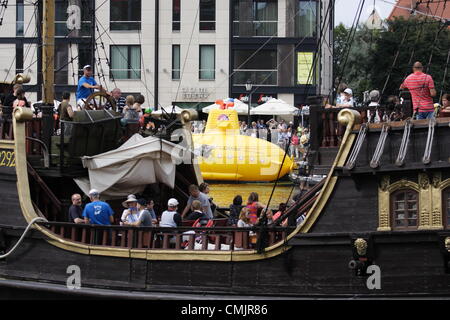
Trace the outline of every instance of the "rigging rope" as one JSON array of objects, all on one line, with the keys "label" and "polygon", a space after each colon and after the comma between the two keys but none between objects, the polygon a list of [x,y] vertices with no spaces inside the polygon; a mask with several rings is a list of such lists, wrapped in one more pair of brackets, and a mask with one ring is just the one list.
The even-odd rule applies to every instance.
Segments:
[{"label": "rigging rope", "polygon": [[18,247],[23,241],[26,235],[29,231],[33,224],[37,223],[38,222],[48,222],[48,220],[44,218],[40,217],[37,217],[30,221],[24,232],[17,242],[10,251],[5,254],[1,255],[0,254],[0,259],[4,259],[8,257],[13,253],[15,252],[15,251]]},{"label": "rigging rope", "polygon": [[[338,79],[339,81],[337,87],[336,85],[336,89],[340,86],[344,72],[346,67],[352,44],[353,41],[356,34],[363,7],[364,7],[365,1],[366,0],[360,0],[359,5],[354,18],[352,27],[349,33],[346,45],[346,49],[348,46],[348,50],[344,50],[344,52],[346,52],[344,63],[339,76]],[[356,26],[355,23],[356,15],[359,15],[356,22]],[[358,10],[359,10],[359,14],[358,14]],[[362,1],[362,6],[361,4]]]}]

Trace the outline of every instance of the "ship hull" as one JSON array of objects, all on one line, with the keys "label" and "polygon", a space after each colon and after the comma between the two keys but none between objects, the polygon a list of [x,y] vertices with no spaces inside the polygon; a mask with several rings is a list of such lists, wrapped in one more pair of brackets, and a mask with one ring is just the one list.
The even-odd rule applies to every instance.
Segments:
[{"label": "ship hull", "polygon": [[[0,286],[21,288],[31,290],[54,291],[58,288],[70,295],[91,295],[99,297],[110,295],[139,298],[146,296],[150,298],[168,297],[173,294],[189,297],[206,294],[224,297],[243,296],[311,297],[379,297],[450,296],[450,274],[445,274],[444,259],[439,244],[440,235],[436,232],[423,232],[400,235],[396,234],[371,234],[376,250],[375,264],[381,268],[380,288],[369,288],[370,274],[357,275],[348,266],[352,258],[351,234],[317,235],[305,237],[295,237],[290,241],[291,249],[281,255],[261,261],[235,262],[193,261],[158,261],[84,255],[63,250],[49,244],[38,231],[34,231],[12,256],[0,262]],[[72,273],[67,273],[68,266],[78,265],[80,269],[81,290],[77,294],[65,286]],[[21,231],[2,227],[2,232],[8,243],[14,243],[20,235]],[[24,286],[33,282],[35,286]]]}]

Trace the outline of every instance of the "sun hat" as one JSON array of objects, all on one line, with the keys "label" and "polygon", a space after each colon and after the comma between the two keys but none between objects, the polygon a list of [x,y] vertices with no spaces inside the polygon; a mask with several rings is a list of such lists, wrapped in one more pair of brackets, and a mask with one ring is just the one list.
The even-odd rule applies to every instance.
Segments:
[{"label": "sun hat", "polygon": [[131,194],[127,196],[127,200],[123,201],[122,204],[125,208],[129,208],[128,203],[133,202],[138,202],[138,201],[135,196],[136,195]]},{"label": "sun hat", "polygon": [[354,94],[352,93],[352,89],[348,88],[344,90],[344,93],[346,93],[350,95]]},{"label": "sun hat", "polygon": [[170,200],[169,198],[168,205],[170,207],[175,207],[179,205],[179,202],[176,200],[178,199],[172,198]]}]

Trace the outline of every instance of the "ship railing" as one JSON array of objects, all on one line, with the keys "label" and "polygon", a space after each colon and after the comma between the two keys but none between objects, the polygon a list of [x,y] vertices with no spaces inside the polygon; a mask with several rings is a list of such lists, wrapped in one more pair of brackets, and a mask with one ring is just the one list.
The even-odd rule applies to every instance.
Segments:
[{"label": "ship railing", "polygon": [[[312,150],[318,150],[318,148],[326,148],[339,147],[345,131],[345,126],[340,125],[337,118],[338,114],[343,108],[327,108],[319,106],[312,106],[310,109],[309,123],[310,121],[310,143]],[[374,122],[384,122],[388,115],[385,107],[359,107],[357,108],[346,108],[358,111],[361,115],[361,123]]]},{"label": "ship railing", "polygon": [[[274,225],[278,225],[282,223],[285,219],[289,219],[292,217],[296,219],[302,214],[310,209],[316,200],[324,184],[326,179],[322,179],[322,181],[317,184],[307,191],[295,204],[288,208],[286,212],[273,222]],[[288,224],[291,225],[291,223]]]},{"label": "ship railing", "polygon": [[[248,228],[224,227],[205,228],[181,227],[173,228],[155,227],[109,226],[65,223],[57,222],[46,222],[40,224],[48,229],[58,237],[78,243],[87,245],[117,248],[149,250],[216,250],[228,251],[239,250],[253,250],[259,235],[259,227]],[[280,227],[268,227],[268,244],[271,246],[279,242],[285,242],[289,233],[293,231],[293,228]]]}]

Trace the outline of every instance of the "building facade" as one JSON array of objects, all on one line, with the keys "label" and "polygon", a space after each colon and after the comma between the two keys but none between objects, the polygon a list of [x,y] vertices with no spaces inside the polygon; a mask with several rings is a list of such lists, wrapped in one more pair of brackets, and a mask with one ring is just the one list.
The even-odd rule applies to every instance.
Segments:
[{"label": "building facade", "polygon": [[[184,108],[193,107],[198,109],[217,100],[232,97],[248,102],[248,92],[245,85],[250,80],[252,84],[252,105],[263,102],[269,97],[280,98],[292,104],[299,105],[305,102],[306,95],[330,94],[332,82],[332,54],[333,0],[145,0],[56,0],[55,77],[55,92],[57,98],[65,90],[74,92],[83,66],[89,64],[94,66],[96,80],[108,90],[118,87],[126,94],[144,94],[148,106],[167,106],[175,104]],[[0,81],[12,79],[16,73],[22,72],[31,76],[32,82],[26,86],[31,101],[41,100],[43,67],[41,60],[42,28],[38,21],[42,21],[43,1],[31,2],[22,0],[10,1],[0,31]]]}]

